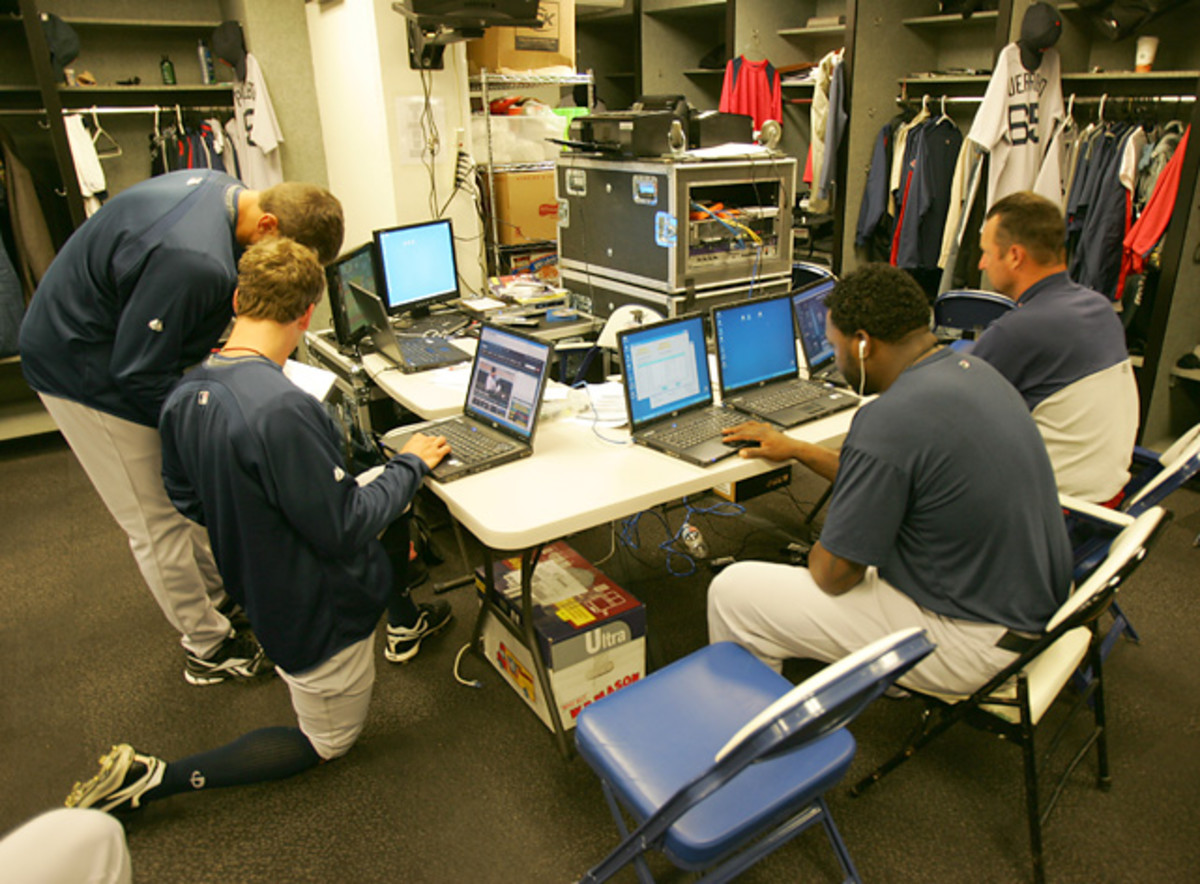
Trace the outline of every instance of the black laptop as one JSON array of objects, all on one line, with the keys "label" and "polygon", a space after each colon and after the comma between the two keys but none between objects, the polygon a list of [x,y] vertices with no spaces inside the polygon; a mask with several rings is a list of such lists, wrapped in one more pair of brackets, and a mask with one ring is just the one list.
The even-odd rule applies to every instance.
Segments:
[{"label": "black laptop", "polygon": [[466,362],[471,358],[467,352],[453,345],[443,338],[431,335],[397,334],[393,329],[386,310],[378,297],[355,283],[350,283],[348,287],[352,297],[361,313],[369,322],[371,327],[366,334],[377,350],[391,360],[403,373],[414,373]]},{"label": "black laptop", "polygon": [[708,367],[703,318],[697,315],[624,330],[617,337],[622,358],[625,394],[633,441],[701,466],[713,463],[735,453],[737,446],[722,442],[721,429],[744,422],[747,416],[731,408],[715,405]]},{"label": "black laptop", "polygon": [[825,301],[836,285],[836,279],[820,279],[793,292],[791,296],[797,332],[810,380],[825,381],[840,387],[850,388],[836,366],[834,348],[826,335],[826,320],[827,312]]},{"label": "black laptop", "polygon": [[812,421],[853,406],[858,400],[853,394],[823,382],[800,379],[799,374],[792,297],[784,295],[753,300],[712,308],[712,318],[722,402],[749,415],[789,427]]},{"label": "black laptop", "polygon": [[383,437],[383,444],[398,452],[415,432],[446,436],[452,451],[431,472],[432,479],[447,482],[531,455],[534,433],[552,361],[553,345],[522,333],[485,324],[481,328],[462,414],[424,424],[397,428]]}]

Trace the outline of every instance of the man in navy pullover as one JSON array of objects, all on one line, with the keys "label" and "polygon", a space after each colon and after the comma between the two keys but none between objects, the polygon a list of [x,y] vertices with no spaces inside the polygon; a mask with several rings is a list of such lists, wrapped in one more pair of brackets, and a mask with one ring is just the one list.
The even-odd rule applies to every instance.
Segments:
[{"label": "man in navy pullover", "polygon": [[444,438],[418,434],[368,482],[347,474],[340,447],[341,432],[320,402],[290,382],[281,369],[308,326],[325,284],[322,270],[311,250],[282,237],[249,248],[241,261],[236,306],[238,317],[227,344],[177,385],[162,409],[163,477],[170,498],[185,516],[207,526],[215,556],[229,592],[242,607],[289,690],[300,728],[276,727],[253,731],[228,746],[169,763],[121,743],[101,759],[101,773],[72,789],[67,805],[122,811],[177,793],[282,778],[348,752],[363,727],[374,680],[374,631],[383,610],[388,609],[386,658],[401,662],[415,655],[422,640],[450,622],[447,603],[414,605],[402,574],[408,556],[405,542],[396,576],[378,536],[405,512],[427,473],[449,450]]},{"label": "man in navy pullover", "polygon": [[1044,440],[1060,492],[1097,504],[1115,502],[1127,481],[1139,420],[1138,393],[1121,323],[1108,298],[1069,279],[1064,258],[1065,224],[1057,205],[1031,192],[1018,192],[996,202],[988,211],[981,237],[982,255],[980,265],[997,291],[1016,302],[1015,308],[992,323],[979,337],[971,353],[995,366],[1022,395]]},{"label": "man in navy pullover", "polygon": [[262,652],[251,633],[235,634],[227,614],[237,615],[225,592],[204,532],[176,511],[163,491],[158,417],[163,401],[184,370],[198,363],[216,343],[231,318],[238,259],[246,246],[276,235],[291,237],[315,250],[324,264],[336,257],[344,234],[341,204],[325,188],[288,182],[261,192],[247,190],[233,177],[205,170],[188,170],[149,179],[118,194],[75,232],[52,263],[33,297],[19,333],[22,368],[29,385],[36,390],[106,505],[126,533],[139,569],[166,618],[179,631],[186,654],[185,679],[198,686],[253,675],[262,667]]}]

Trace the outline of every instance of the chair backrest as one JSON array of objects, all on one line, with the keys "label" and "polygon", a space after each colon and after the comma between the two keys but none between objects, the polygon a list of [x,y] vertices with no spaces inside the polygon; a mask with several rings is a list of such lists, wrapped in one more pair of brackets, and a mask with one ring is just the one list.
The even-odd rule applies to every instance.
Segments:
[{"label": "chair backrest", "polygon": [[792,263],[791,288],[794,291],[813,282],[826,279],[836,279],[835,275],[830,268],[817,264],[797,261]]},{"label": "chair backrest", "polygon": [[719,750],[714,759],[717,763],[752,744],[754,757],[766,758],[811,741],[844,726],[887,689],[895,679],[906,672],[931,652],[935,646],[922,628],[910,628],[889,635],[829,665],[782,696],[749,721]]},{"label": "chair backrest", "polygon": [[1151,541],[1167,519],[1168,513],[1161,507],[1153,507],[1140,515],[1114,538],[1104,559],[1071,595],[1050,620],[1045,630],[1049,633],[1061,627],[1069,629],[1087,622],[1100,614],[1113,590],[1133,572],[1145,556]]},{"label": "chair backrest", "polygon": [[1200,424],[1197,424],[1164,452],[1159,459],[1159,472],[1122,504],[1122,510],[1135,516],[1161,502],[1170,494],[1200,472]]},{"label": "chair backrest", "polygon": [[981,290],[963,289],[948,291],[937,297],[934,306],[935,326],[957,329],[964,331],[982,330],[1014,307],[1015,303],[1010,299],[998,294]]},{"label": "chair backrest", "polygon": [[663,320],[662,314],[646,305],[621,305],[609,316],[599,334],[596,346],[611,350],[618,350],[617,336],[619,332],[627,329],[656,323]]}]

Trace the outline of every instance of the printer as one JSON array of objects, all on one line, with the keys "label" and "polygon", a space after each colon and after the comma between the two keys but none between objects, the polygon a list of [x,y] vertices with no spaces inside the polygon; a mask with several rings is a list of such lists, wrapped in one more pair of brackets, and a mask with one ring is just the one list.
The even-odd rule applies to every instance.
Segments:
[{"label": "printer", "polygon": [[570,146],[574,149],[599,152],[627,157],[646,157],[676,154],[686,149],[712,146],[732,142],[749,142],[753,140],[753,119],[747,115],[691,109],[683,95],[641,96],[628,110],[602,112],[576,117],[570,124]]}]

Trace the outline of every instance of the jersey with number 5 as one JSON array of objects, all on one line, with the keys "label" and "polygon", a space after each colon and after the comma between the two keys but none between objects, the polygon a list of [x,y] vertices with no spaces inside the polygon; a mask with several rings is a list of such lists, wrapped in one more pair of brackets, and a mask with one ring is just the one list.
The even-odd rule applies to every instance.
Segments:
[{"label": "jersey with number 5", "polygon": [[1029,72],[1021,63],[1019,46],[1013,42],[1002,50],[982,103],[967,136],[990,152],[987,207],[1007,194],[1033,188],[1056,127],[1064,116],[1059,53],[1053,49],[1046,50],[1038,69]]}]

